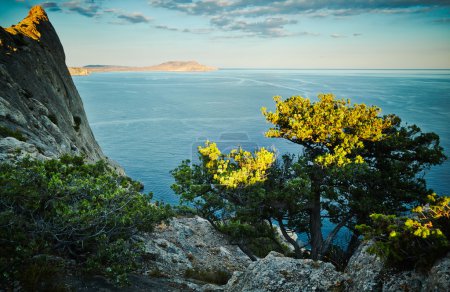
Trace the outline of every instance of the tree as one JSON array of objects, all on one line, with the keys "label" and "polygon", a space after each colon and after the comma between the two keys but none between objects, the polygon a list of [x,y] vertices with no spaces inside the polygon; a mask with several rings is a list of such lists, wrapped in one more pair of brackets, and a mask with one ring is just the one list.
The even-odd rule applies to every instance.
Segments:
[{"label": "tree", "polygon": [[[304,152],[301,158],[292,168],[295,173],[294,178],[308,178],[308,189],[303,188],[297,195],[279,196],[282,202],[278,205],[293,206],[296,200],[303,203],[303,209],[299,207],[299,213],[292,212],[284,217],[289,228],[297,231],[304,229],[305,218],[309,219],[308,233],[310,234],[312,256],[315,260],[326,254],[333,239],[342,227],[347,226],[353,233],[350,250],[355,246],[359,233],[354,227],[356,224],[367,223],[372,212],[388,212],[394,214],[406,211],[410,205],[420,203],[424,197],[421,195],[428,192],[425,181],[419,174],[431,166],[442,163],[446,158],[439,144],[439,137],[433,133],[424,133],[416,126],[402,126],[400,118],[394,115],[379,117],[381,109],[360,104],[351,105],[349,100],[336,100],[332,94],[319,95],[319,101],[314,103],[307,99],[297,96],[282,101],[280,97],[275,97],[276,108],[275,112],[268,112],[265,108],[261,109],[267,120],[275,126],[265,134],[269,137],[285,138],[304,147]],[[325,216],[336,226],[324,241],[320,227]],[[274,191],[265,187],[269,193]]]},{"label": "tree", "polygon": [[221,153],[216,144],[208,141],[204,147],[199,147],[199,155],[200,163],[191,165],[190,161],[185,161],[171,172],[175,180],[172,188],[176,194],[180,195],[181,204],[187,204],[195,208],[197,214],[205,218],[217,229],[231,236],[232,240],[252,259],[256,259],[254,255],[264,256],[273,247],[281,252],[282,248],[272,228],[260,219],[258,211],[258,200],[261,190],[260,185],[267,178],[267,174],[274,160],[275,154],[263,148],[251,153],[240,148],[231,150],[230,153]]},{"label": "tree", "polygon": [[[359,104],[351,105],[349,100],[336,100],[332,94],[319,95],[319,101],[314,102],[296,95],[284,101],[275,96],[276,108],[274,112],[262,110],[267,120],[275,126],[265,134],[270,137],[287,139],[302,146],[300,156],[286,155],[265,169],[265,175],[255,182],[248,181],[237,188],[210,187],[218,184],[213,174],[222,171],[218,164],[206,165],[207,157],[200,153],[202,165],[194,165],[192,169],[187,163],[174,172],[176,183],[173,189],[180,194],[188,190],[183,197],[194,203],[202,213],[220,220],[224,214],[230,214],[234,219],[253,224],[277,224],[286,240],[294,246],[297,258],[304,256],[300,245],[289,237],[288,231],[307,234],[312,259],[326,259],[334,240],[341,229],[346,226],[353,234],[348,246],[348,257],[358,242],[359,232],[354,225],[370,222],[370,214],[377,212],[398,214],[423,201],[423,194],[429,192],[422,174],[430,166],[442,163],[446,158],[439,144],[439,137],[433,133],[424,133],[416,126],[402,126],[400,118],[393,115],[380,117],[380,108]],[[322,232],[322,224],[325,219],[334,224],[333,230],[324,238]]]},{"label": "tree", "polygon": [[279,97],[275,97],[276,112],[268,112],[264,107],[262,111],[265,118],[275,126],[266,133],[266,137],[284,138],[303,146],[306,154],[312,164],[310,173],[311,185],[311,196],[308,208],[310,216],[309,223],[311,237],[312,259],[318,259],[323,252],[324,242],[321,229],[322,195],[321,185],[328,186],[327,179],[328,168],[341,167],[351,164],[359,164],[364,162],[363,158],[356,152],[364,147],[364,141],[377,141],[383,139],[383,130],[391,125],[391,117],[379,118],[380,109],[374,106],[368,107],[363,104],[351,106],[349,100],[336,100],[332,94],[319,95],[319,101],[314,103],[307,99],[298,96],[294,96],[284,101]]}]

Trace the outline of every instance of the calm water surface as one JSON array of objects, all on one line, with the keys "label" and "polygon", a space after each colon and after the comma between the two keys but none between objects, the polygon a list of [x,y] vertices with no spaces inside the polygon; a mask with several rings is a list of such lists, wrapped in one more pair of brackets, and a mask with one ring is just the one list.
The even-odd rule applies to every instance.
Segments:
[{"label": "calm water surface", "polygon": [[[216,72],[198,73],[126,72],[93,74],[89,76],[74,77],[75,83],[82,97],[89,121],[96,138],[106,155],[120,163],[131,177],[144,183],[146,191],[152,191],[155,198],[176,205],[178,200],[169,187],[174,182],[169,172],[185,159],[190,159],[196,155],[193,150],[204,139],[219,141],[226,147],[230,140],[240,140],[244,146],[274,146],[281,152],[299,153],[299,146],[282,140],[265,138],[263,134],[269,127],[260,111],[261,106],[273,108],[272,96],[279,95],[285,98],[296,94],[316,99],[318,93],[332,92],[340,98],[349,98],[354,102],[380,106],[383,110],[383,114],[394,113],[400,116],[404,122],[417,124],[424,131],[434,131],[439,135],[447,156],[450,156],[450,70],[221,70]],[[428,185],[440,194],[449,194],[450,178],[450,162],[445,162],[443,166],[436,167],[427,172]]]}]

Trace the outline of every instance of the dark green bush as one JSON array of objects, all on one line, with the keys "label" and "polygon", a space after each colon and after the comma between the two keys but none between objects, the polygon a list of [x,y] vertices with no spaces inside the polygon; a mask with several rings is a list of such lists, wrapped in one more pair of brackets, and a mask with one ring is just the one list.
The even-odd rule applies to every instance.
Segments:
[{"label": "dark green bush", "polygon": [[56,115],[52,114],[49,114],[48,117],[53,124],[58,125],[58,123]]},{"label": "dark green bush", "polygon": [[79,131],[81,123],[81,118],[78,116],[73,116],[74,124],[74,129],[77,131]]},{"label": "dark green bush", "polygon": [[[57,257],[74,262],[81,270],[103,274],[118,282],[123,283],[127,273],[134,269],[141,250],[140,245],[131,239],[140,231],[151,231],[154,224],[168,217],[171,213],[169,206],[156,205],[151,202],[151,195],[144,195],[138,192],[139,184],[127,178],[119,176],[104,163],[86,164],[81,157],[62,156],[59,160],[36,161],[27,158],[14,163],[0,163],[0,285],[10,285],[15,281],[20,281],[21,275],[35,264],[35,257]],[[34,280],[37,284],[41,280],[39,273],[35,273]]]},{"label": "dark green bush", "polygon": [[20,141],[26,141],[26,139],[19,130],[12,130],[6,127],[2,126],[0,126],[0,137],[13,137]]}]

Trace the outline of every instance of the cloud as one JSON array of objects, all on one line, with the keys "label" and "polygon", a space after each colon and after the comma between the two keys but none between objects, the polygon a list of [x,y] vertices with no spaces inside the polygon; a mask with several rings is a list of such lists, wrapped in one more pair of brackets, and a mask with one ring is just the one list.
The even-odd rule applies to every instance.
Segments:
[{"label": "cloud", "polygon": [[215,15],[232,14],[236,16],[242,16],[253,17],[285,14],[286,15],[311,14],[319,12],[325,15],[336,15],[340,16],[367,13],[409,13],[415,10],[427,9],[437,7],[450,7],[450,0],[430,0],[426,1],[414,0],[374,0],[370,1],[364,0],[337,0],[305,1],[283,0],[276,1],[268,0],[249,1],[247,0],[201,0],[197,1],[183,0],[150,0],[151,5],[184,12],[188,14],[199,15]]},{"label": "cloud", "polygon": [[272,17],[257,21],[249,21],[241,19],[235,19],[230,17],[224,16],[219,16],[217,17],[213,17],[210,21],[212,25],[222,30],[229,31],[239,31],[247,33],[249,36],[272,37],[282,37],[291,35],[293,34],[289,32],[283,27],[286,25],[299,23],[297,22],[299,21],[287,19],[279,17]]},{"label": "cloud", "polygon": [[57,12],[63,10],[59,7],[58,3],[54,2],[44,2],[40,4],[42,7],[48,11],[50,11]]},{"label": "cloud", "polygon": [[201,34],[206,34],[211,32],[213,30],[206,28],[198,28],[194,29],[190,28],[180,28],[172,27],[165,25],[155,25],[154,28],[165,30],[169,31],[186,33]]},{"label": "cloud", "polygon": [[91,17],[98,16],[99,14],[99,9],[100,7],[92,2],[73,1],[69,1],[62,4],[63,7],[72,12],[75,12],[79,14],[87,17]]},{"label": "cloud", "polygon": [[180,31],[180,29],[172,27],[171,27],[164,25],[156,25],[155,28],[169,31]]},{"label": "cloud", "polygon": [[264,37],[278,37],[298,35],[303,35],[287,30],[286,25],[295,24],[299,16],[318,17],[345,17],[365,13],[388,14],[411,13],[422,13],[438,7],[450,7],[450,0],[429,0],[425,1],[417,0],[321,0],[314,1],[298,0],[257,0],[251,1],[243,0],[149,0],[150,5],[171,10],[179,11],[191,15],[198,15],[208,17],[212,25],[216,30],[240,32],[246,35]]},{"label": "cloud", "polygon": [[146,16],[141,13],[119,13],[118,15],[117,13],[117,18],[122,19],[130,23],[136,24],[139,23],[148,23],[152,20],[150,18]]},{"label": "cloud", "polygon": [[335,38],[346,38],[346,36],[344,35],[338,34],[334,33],[336,34],[331,34],[330,37]]},{"label": "cloud", "polygon": [[442,19],[437,19],[432,22],[436,23],[440,23],[443,24],[450,23],[450,18],[440,18]]},{"label": "cloud", "polygon": [[353,36],[356,37],[362,36],[362,33],[353,33]]}]

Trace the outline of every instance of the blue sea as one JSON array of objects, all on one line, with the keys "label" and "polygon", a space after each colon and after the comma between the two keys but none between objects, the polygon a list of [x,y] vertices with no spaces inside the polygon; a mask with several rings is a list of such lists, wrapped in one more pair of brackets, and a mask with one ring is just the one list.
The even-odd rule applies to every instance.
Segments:
[{"label": "blue sea", "polygon": [[[227,69],[214,72],[196,73],[140,72],[99,73],[88,76],[76,76],[74,80],[82,98],[92,130],[105,154],[122,165],[130,177],[144,183],[146,192],[154,192],[154,198],[175,205],[179,201],[170,188],[173,180],[169,172],[186,159],[196,159],[196,146],[206,139],[219,142],[224,148],[238,144],[251,148],[264,146],[276,148],[280,154],[287,152],[300,153],[299,146],[283,140],[265,138],[264,133],[269,127],[261,113],[261,107],[274,108],[273,96],[279,95],[285,98],[296,94],[316,100],[318,93],[333,93],[340,98],[350,98],[352,102],[380,106],[383,114],[394,113],[400,116],[405,123],[418,125],[424,131],[433,131],[440,136],[446,155],[450,157],[450,70],[255,70]],[[449,194],[450,178],[450,162],[446,161],[442,166],[434,167],[425,174],[429,186],[440,194]]]}]

